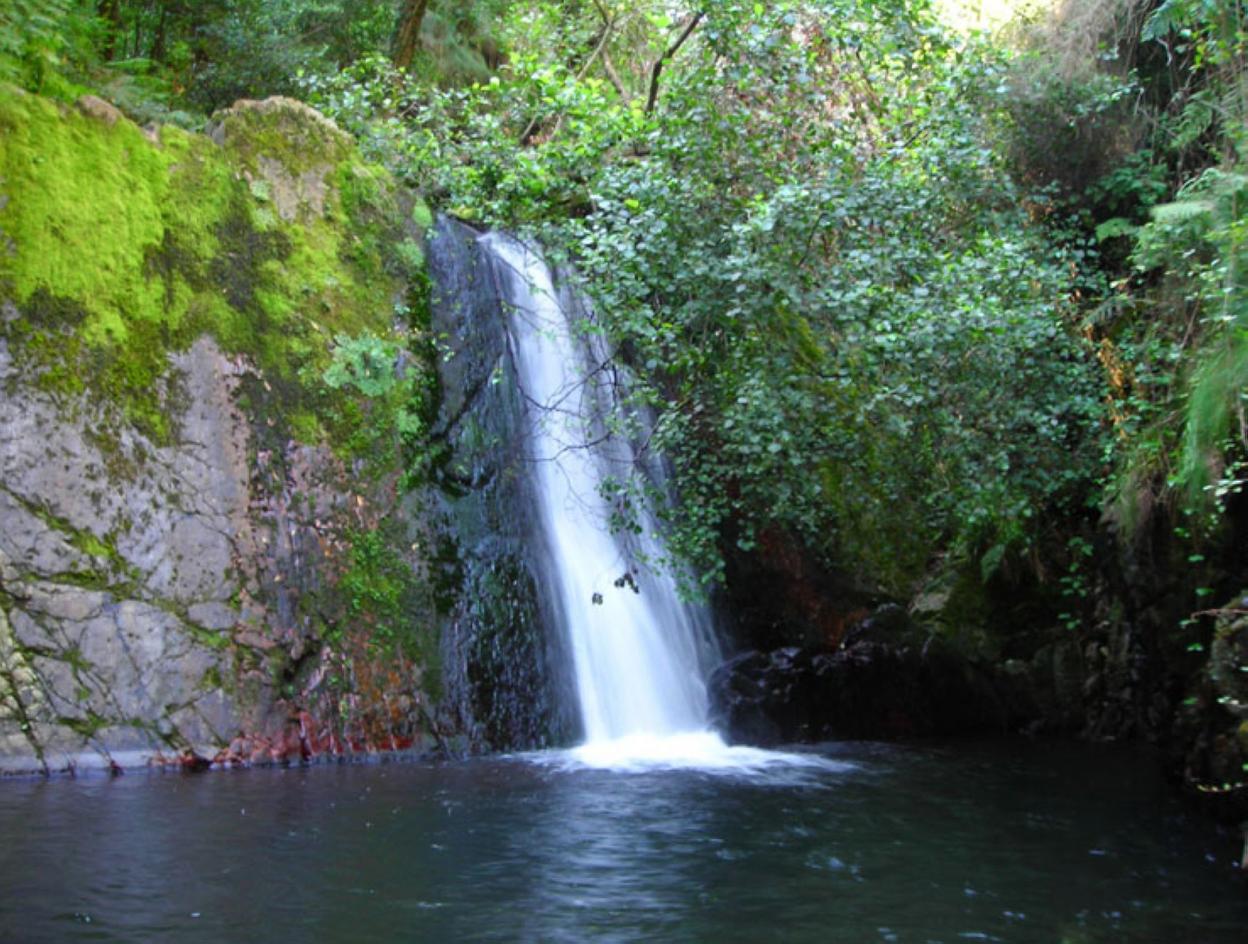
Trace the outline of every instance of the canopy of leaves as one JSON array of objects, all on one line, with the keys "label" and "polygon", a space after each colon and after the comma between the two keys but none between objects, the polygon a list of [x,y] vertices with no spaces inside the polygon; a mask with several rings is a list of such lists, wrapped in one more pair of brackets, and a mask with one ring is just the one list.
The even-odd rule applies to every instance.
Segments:
[{"label": "canopy of leaves", "polygon": [[[0,77],[65,97],[95,86],[135,116],[187,122],[236,97],[295,92],[313,102],[443,209],[478,223],[522,229],[566,262],[594,304],[589,330],[602,334],[634,379],[627,393],[657,419],[649,431],[620,427],[669,461],[682,502],[668,523],[675,551],[713,581],[722,573],[723,552],[779,531],[891,591],[913,590],[938,559],[993,567],[1043,543],[1099,503],[1102,483],[1150,497],[1182,484],[1191,499],[1233,491],[1245,456],[1244,147],[1244,6],[1209,0],[1067,2],[1020,57],[998,40],[949,34],[924,0],[718,0],[713,5],[663,0],[430,0],[426,5],[389,0],[101,0],[11,0],[0,9]],[[330,381],[385,399],[389,374],[372,374],[373,339],[341,339]],[[411,9],[420,8],[420,35],[407,70],[393,66],[397,33]],[[644,478],[611,486],[622,520]]]},{"label": "canopy of leaves", "polygon": [[[188,122],[242,98],[297,93],[299,76],[331,75],[370,55],[389,55],[406,5],[400,0],[5,0],[0,5],[0,79],[19,83],[33,90],[69,96],[87,87],[97,88],[135,118]],[[423,19],[419,55],[411,70],[429,82],[485,77],[485,55],[494,47],[489,35],[500,0],[474,0],[468,3],[434,0]]]},{"label": "canopy of leaves", "polygon": [[[986,117],[1002,107],[1006,62],[992,47],[947,36],[923,4],[824,0],[766,4],[723,2],[709,8],[569,3],[518,4],[507,24],[509,67],[488,83],[438,93],[399,81],[381,62],[313,88],[314,99],[412,179],[431,182],[445,207],[483,223],[526,228],[552,252],[569,260],[594,304],[594,324],[638,378],[628,392],[658,418],[646,442],[669,460],[683,501],[669,522],[675,550],[712,580],[720,575],[725,534],[747,550],[768,529],[783,529],[822,555],[897,590],[914,584],[936,556],[949,552],[973,559],[1037,541],[1045,513],[1082,502],[1096,470],[1099,405],[1095,361],[1072,328],[1078,260],[1031,218],[986,135]],[[641,481],[616,483],[621,510]]]}]

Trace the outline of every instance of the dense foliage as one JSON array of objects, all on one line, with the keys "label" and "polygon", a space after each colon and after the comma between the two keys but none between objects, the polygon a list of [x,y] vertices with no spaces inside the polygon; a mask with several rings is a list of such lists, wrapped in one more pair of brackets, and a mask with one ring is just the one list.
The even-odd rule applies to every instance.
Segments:
[{"label": "dense foliage", "polygon": [[394,52],[402,24],[420,7],[413,27],[426,38],[412,67],[441,82],[484,77],[495,47],[489,37],[490,16],[497,4],[487,0],[468,4],[426,3],[415,0],[5,0],[0,5],[0,78],[57,95],[95,86],[140,118],[194,122],[199,114],[230,105],[238,98],[297,93],[300,74],[330,74],[372,54]]},{"label": "dense foliage", "polygon": [[[632,395],[657,412],[659,424],[647,443],[670,459],[684,504],[671,522],[676,550],[711,580],[719,576],[725,535],[746,551],[769,529],[796,536],[819,555],[896,589],[911,587],[944,552],[996,567],[1008,549],[1037,540],[1042,514],[1078,503],[1094,470],[1098,408],[1094,362],[1072,327],[1079,260],[1030,216],[985,133],[985,117],[1002,107],[1006,60],[989,46],[948,36],[923,4],[836,3],[728,4],[676,18],[600,5],[540,4],[512,24],[510,69],[487,84],[439,93],[402,81],[380,60],[310,87],[314,99],[414,180],[434,183],[441,201],[460,215],[493,224],[521,226],[570,259],[595,305],[595,326],[633,370]],[[635,482],[619,482],[616,498],[625,524]]]},{"label": "dense foliage", "polygon": [[[1203,508],[1242,489],[1248,426],[1244,419],[1244,400],[1248,385],[1248,296],[1245,276],[1248,186],[1248,90],[1245,86],[1246,16],[1241,4],[1165,2],[1143,23],[1142,38],[1160,44],[1178,60],[1176,86],[1162,102],[1156,128],[1143,150],[1156,161],[1175,166],[1174,184],[1147,207],[1148,217],[1140,226],[1122,229],[1133,244],[1130,259],[1134,271],[1111,301],[1139,304],[1157,325],[1153,337],[1160,339],[1162,356],[1178,367],[1177,405],[1170,395],[1152,403],[1152,427],[1131,470],[1137,475],[1151,466],[1165,471],[1170,485],[1182,486],[1187,502]],[[1156,359],[1147,355],[1138,359],[1141,371],[1157,371]],[[1177,423],[1169,423],[1164,411],[1177,407],[1182,416]]]},{"label": "dense foliage", "polygon": [[[324,110],[442,209],[483,224],[517,227],[567,261],[594,303],[593,330],[604,334],[633,379],[627,392],[658,417],[652,432],[620,427],[669,460],[682,503],[669,522],[675,550],[711,582],[722,576],[724,555],[780,539],[896,595],[911,596],[953,569],[985,575],[1026,565],[1069,597],[1084,594],[1089,535],[1103,506],[1137,529],[1157,508],[1193,509],[1212,535],[1245,478],[1244,391],[1248,376],[1244,274],[1244,5],[1208,0],[1069,2],[1048,17],[993,38],[949,32],[924,0],[790,0],[696,4],[578,0],[183,2],[176,0],[9,0],[0,11],[0,70],[5,78],[58,94],[98,87],[136,116],[190,121],[239,95],[298,94]],[[329,381],[381,397],[401,396],[366,371],[371,339],[340,340]],[[622,527],[645,481],[612,483]]]}]

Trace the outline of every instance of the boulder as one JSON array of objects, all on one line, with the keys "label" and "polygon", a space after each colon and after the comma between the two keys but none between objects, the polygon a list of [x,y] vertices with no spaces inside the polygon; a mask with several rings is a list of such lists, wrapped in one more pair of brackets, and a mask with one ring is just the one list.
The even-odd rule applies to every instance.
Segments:
[{"label": "boulder", "polygon": [[111,127],[124,118],[123,114],[112,104],[94,95],[87,94],[79,98],[77,102],[78,108],[85,114],[102,122],[107,126]]}]

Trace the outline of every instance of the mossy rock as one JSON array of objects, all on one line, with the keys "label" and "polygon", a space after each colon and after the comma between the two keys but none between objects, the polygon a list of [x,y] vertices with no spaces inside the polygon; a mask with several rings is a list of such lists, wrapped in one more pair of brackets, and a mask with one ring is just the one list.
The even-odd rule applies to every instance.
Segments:
[{"label": "mossy rock", "polygon": [[[339,727],[339,743],[414,743],[438,684],[438,628],[402,497],[415,452],[423,448],[428,341],[410,312],[427,287],[421,241],[422,205],[383,169],[362,159],[350,138],[308,107],[286,100],[241,103],[218,117],[215,138],[173,127],[141,129],[101,98],[59,103],[0,84],[0,405],[5,422],[21,421],[0,488],[0,509],[14,563],[0,579],[0,771],[10,757],[97,750],[221,748],[238,729],[266,738],[298,709]],[[384,384],[342,380],[344,351],[367,350]],[[41,579],[62,615],[32,614],[14,580]],[[52,628],[72,627],[72,644],[47,640]]]},{"label": "mossy rock", "polygon": [[301,441],[320,441],[338,399],[320,380],[334,336],[390,332],[415,257],[399,249],[407,219],[388,173],[362,160],[349,137],[309,107],[286,99],[241,103],[219,116],[212,138],[171,127],[143,130],[97,99],[76,108],[0,85],[0,300],[14,303],[20,316],[0,323],[0,333],[23,354],[40,386],[69,400],[87,391],[118,406],[123,416],[161,443],[177,437],[166,421],[168,355],[188,349],[197,336],[211,335],[227,353],[244,356],[263,376],[289,390],[285,426]]},{"label": "mossy rock", "polygon": [[277,161],[288,174],[297,175],[323,167],[333,167],[356,156],[354,141],[331,120],[305,104],[291,98],[273,97],[262,101],[242,100],[215,115],[207,134],[217,143],[233,153],[241,166],[254,173],[259,171],[263,160]]}]

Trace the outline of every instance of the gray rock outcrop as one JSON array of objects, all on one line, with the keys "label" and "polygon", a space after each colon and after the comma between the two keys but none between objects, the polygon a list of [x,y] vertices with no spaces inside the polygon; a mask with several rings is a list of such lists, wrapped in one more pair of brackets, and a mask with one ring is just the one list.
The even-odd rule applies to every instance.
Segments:
[{"label": "gray rock outcrop", "polygon": [[[364,162],[350,138],[308,107],[286,100],[241,103],[218,117],[215,141],[173,128],[142,131],[106,102],[87,98],[75,109],[0,85],[0,510],[0,772],[52,771],[169,760],[189,764],[291,760],[326,753],[433,747],[450,734],[432,720],[438,695],[437,628],[415,521],[401,485],[409,453],[398,421],[421,408],[407,325],[394,323],[419,265],[420,213],[384,170]],[[340,347],[355,344],[401,353],[388,397],[325,379]]]}]

